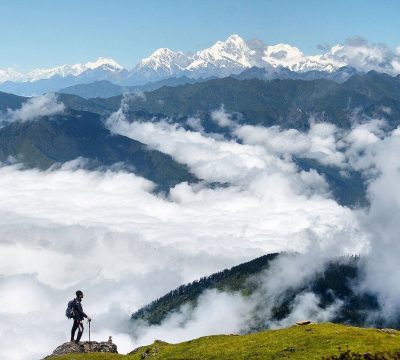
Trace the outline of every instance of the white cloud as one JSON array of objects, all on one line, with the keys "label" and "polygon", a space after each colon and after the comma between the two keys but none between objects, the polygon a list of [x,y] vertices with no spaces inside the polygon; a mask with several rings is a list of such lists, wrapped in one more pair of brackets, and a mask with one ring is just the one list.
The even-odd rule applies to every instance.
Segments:
[{"label": "white cloud", "polygon": [[279,328],[286,327],[290,326],[294,324],[298,321],[308,320],[316,323],[325,322],[329,321],[335,316],[342,305],[342,301],[337,300],[332,304],[328,306],[324,309],[320,307],[320,299],[312,292],[301,293],[302,294],[297,295],[293,302],[293,305],[289,316],[280,321],[273,322],[270,324],[271,328]]},{"label": "white cloud", "polygon": [[235,129],[234,134],[247,144],[259,145],[263,147],[268,151],[280,156],[293,155],[317,160],[325,165],[334,165],[339,167],[343,167],[346,159],[342,151],[338,147],[337,138],[338,140],[341,131],[332,124],[326,123],[311,123],[310,129],[306,132],[301,132],[294,129],[283,130],[276,126],[267,128],[260,126],[244,125]]},{"label": "white cloud", "polygon": [[198,306],[194,307],[188,304],[184,305],[176,312],[171,314],[161,325],[149,326],[144,325],[134,329],[137,336],[136,344],[146,344],[151,343],[156,339],[161,339],[165,341],[174,343],[212,334],[224,334],[237,333],[238,329],[245,328],[250,316],[249,308],[250,300],[246,299],[240,295],[214,290],[210,290],[203,293],[198,300]]},{"label": "white cloud", "polygon": [[225,109],[223,105],[221,105],[220,109],[212,111],[211,114],[211,119],[220,127],[232,127],[236,125],[236,123],[232,118],[231,114],[225,111]]},{"label": "white cloud", "polygon": [[[0,272],[3,276],[0,291],[8,295],[2,298],[2,307],[7,310],[0,314],[0,332],[15,333],[11,341],[9,337],[0,337],[0,345],[9,350],[3,354],[5,359],[25,358],[20,354],[25,350],[27,359],[40,357],[67,338],[70,325],[63,317],[66,303],[78,287],[86,293],[85,308],[93,318],[94,340],[98,336],[119,334],[121,351],[131,351],[134,342],[127,342],[129,313],[180,284],[253,258],[267,252],[289,249],[300,250],[307,246],[309,228],[320,234],[321,238],[333,228],[344,228],[356,240],[357,229],[350,210],[342,208],[332,201],[319,196],[308,197],[295,192],[302,191],[300,183],[292,189],[285,174],[258,176],[247,185],[212,190],[183,183],[173,188],[169,199],[162,199],[150,193],[151,185],[148,181],[123,172],[91,172],[66,166],[54,171],[20,170],[15,166],[0,167],[0,249]],[[36,331],[38,312],[44,329],[39,332],[45,340],[30,343],[28,334]],[[8,279],[12,279],[21,286],[12,285],[20,301],[14,301]],[[12,354],[17,343],[21,352],[18,356]],[[36,295],[30,300],[22,295],[28,292]],[[222,329],[230,329],[229,324],[221,324]],[[39,302],[41,310],[35,310]]]},{"label": "white cloud", "polygon": [[365,288],[377,294],[380,302],[383,307],[383,311],[380,315],[390,320],[398,319],[400,311],[400,288],[398,280],[400,276],[400,269],[398,261],[398,255],[400,251],[400,244],[398,236],[400,229],[398,220],[400,215],[400,193],[398,185],[400,180],[399,170],[400,162],[397,155],[400,150],[400,136],[396,130],[392,135],[382,140],[373,143],[364,156],[369,161],[363,161],[376,169],[376,177],[369,185],[368,192],[371,202],[371,206],[367,214],[363,217],[364,225],[371,235],[371,255],[368,259],[367,266],[366,279],[364,284]]},{"label": "white cloud", "polygon": [[64,112],[66,106],[62,103],[58,102],[57,95],[53,93],[49,93],[47,94],[31,98],[20,107],[22,108],[15,110],[8,110],[8,114],[7,114],[11,121],[20,121],[22,122],[34,120],[40,117],[45,116],[49,116]]},{"label": "white cloud", "polygon": [[[225,187],[209,189],[203,183],[191,185],[183,182],[174,187],[167,198],[151,194],[154,185],[147,180],[122,171],[85,171],[75,162],[50,171],[22,170],[16,165],[0,167],[0,290],[3,295],[0,305],[0,333],[13,335],[0,337],[0,344],[5,359],[36,359],[67,339],[71,324],[64,317],[65,304],[79,287],[86,293],[84,308],[93,318],[93,339],[102,340],[112,334],[123,353],[132,350],[133,346],[155,337],[177,341],[214,332],[237,332],[257,299],[244,299],[240,296],[213,292],[205,294],[199,308],[181,310],[160,327],[145,329],[142,338],[134,340],[130,337],[129,314],[141,306],[181,284],[251,259],[268,252],[291,250],[306,254],[293,258],[284,258],[275,264],[270,277],[263,279],[263,289],[276,296],[289,287],[305,281],[323,266],[332,256],[365,252],[369,249],[370,232],[366,232],[359,213],[339,205],[330,198],[325,180],[314,171],[299,171],[290,158],[295,154],[313,156],[324,163],[351,166],[349,151],[363,151],[369,167],[374,167],[373,153],[375,145],[388,146],[382,139],[387,135],[378,123],[360,124],[343,134],[329,124],[314,124],[306,135],[293,131],[234,126],[234,130],[244,143],[212,138],[166,122],[127,122],[125,116],[126,107],[110,116],[107,124],[113,131],[139,140],[172,156],[208,182],[216,181],[230,183]],[[341,304],[336,302],[330,309],[319,309],[316,297],[306,293],[299,296],[287,323],[305,315],[317,320],[327,320]],[[231,315],[224,318],[219,317],[221,306]],[[204,310],[215,307],[216,311],[204,317]],[[28,292],[32,295],[31,301],[24,295]],[[380,207],[375,207],[377,214],[382,213]],[[389,172],[388,180],[396,174]]]},{"label": "white cloud", "polygon": [[344,44],[333,46],[323,57],[329,60],[353,67],[359,70],[367,72],[367,71],[374,70],[391,74],[396,76],[400,71],[400,55],[384,44],[369,43],[367,40],[357,37],[349,38]]},{"label": "white cloud", "polygon": [[[284,250],[304,251],[310,244],[310,231],[321,241],[334,230],[343,233],[350,250],[356,251],[364,240],[352,211],[342,207],[326,197],[325,184],[322,178],[314,173],[299,172],[289,160],[284,160],[257,145],[243,145],[230,141],[218,140],[165,123],[128,123],[123,121],[123,111],[112,117],[115,128],[131,136],[138,136],[151,146],[159,148],[187,164],[207,181],[227,181],[232,184],[225,188],[208,189],[201,184],[191,186],[183,182],[172,189],[170,197],[165,199],[151,194],[153,186],[149,181],[124,172],[90,172],[68,164],[53,171],[21,170],[16,166],[3,166],[0,170],[0,248],[0,271],[4,280],[26,276],[26,282],[37,288],[34,292],[38,302],[52,310],[41,315],[41,321],[47,326],[42,335],[47,340],[32,344],[23,340],[38,326],[34,320],[38,315],[33,305],[12,303],[12,297],[5,297],[3,307],[10,310],[0,316],[1,324],[0,331],[17,332],[10,344],[9,338],[2,337],[9,349],[4,355],[6,359],[22,358],[11,354],[13,345],[20,344],[28,359],[47,352],[64,340],[68,339],[69,323],[63,319],[65,305],[78,287],[86,292],[85,309],[93,318],[94,339],[98,336],[119,334],[121,351],[130,351],[134,343],[127,340],[129,314],[142,305],[181,284],[269,252]],[[221,331],[234,328],[238,323],[220,323]],[[208,328],[194,324],[195,335]],[[22,318],[25,325],[21,328],[13,323]]]},{"label": "white cloud", "polygon": [[189,127],[195,131],[202,133],[204,132],[204,128],[202,124],[201,119],[196,117],[189,117],[186,122]]}]

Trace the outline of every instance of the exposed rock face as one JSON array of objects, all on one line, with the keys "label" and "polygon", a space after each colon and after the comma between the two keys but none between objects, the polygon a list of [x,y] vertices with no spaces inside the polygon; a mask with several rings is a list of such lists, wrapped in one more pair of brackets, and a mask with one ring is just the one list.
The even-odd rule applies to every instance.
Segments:
[{"label": "exposed rock face", "polygon": [[57,347],[50,356],[46,357],[45,360],[51,356],[62,355],[73,353],[82,353],[99,352],[118,353],[116,345],[109,341],[105,342],[100,342],[92,341],[90,342],[86,341],[84,342],[80,342],[80,344],[76,344],[75,342],[67,342]]},{"label": "exposed rock face", "polygon": [[306,325],[311,324],[311,321],[307,320],[302,320],[304,321],[298,321],[297,320],[296,325],[301,325],[299,326],[303,325]]}]

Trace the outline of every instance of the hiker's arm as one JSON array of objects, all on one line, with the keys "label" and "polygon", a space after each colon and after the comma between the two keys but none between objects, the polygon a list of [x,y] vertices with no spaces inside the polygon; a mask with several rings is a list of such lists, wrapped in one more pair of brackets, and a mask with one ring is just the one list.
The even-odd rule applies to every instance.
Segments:
[{"label": "hiker's arm", "polygon": [[86,317],[88,321],[91,321],[91,319],[87,314],[82,311],[82,314],[85,319]]}]

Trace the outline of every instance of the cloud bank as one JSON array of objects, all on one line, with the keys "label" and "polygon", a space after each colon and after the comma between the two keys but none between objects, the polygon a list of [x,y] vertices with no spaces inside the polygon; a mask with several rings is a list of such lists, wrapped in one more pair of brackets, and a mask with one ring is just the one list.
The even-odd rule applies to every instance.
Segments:
[{"label": "cloud bank", "polygon": [[[378,314],[388,324],[398,312],[400,289],[393,284],[398,276],[394,259],[388,263],[384,271],[380,272],[378,265],[396,245],[389,250],[382,246],[382,237],[371,230],[380,227],[372,216],[378,199],[386,194],[374,191],[376,184],[382,181],[382,167],[387,168],[387,154],[380,155],[381,150],[396,155],[396,149],[389,149],[388,144],[398,137],[399,130],[387,131],[385,119],[366,119],[355,121],[351,130],[341,130],[330,124],[312,122],[309,132],[303,133],[293,129],[283,130],[278,127],[265,128],[260,126],[238,126],[221,107],[217,112],[219,127],[229,127],[240,142],[211,138],[204,134],[186,130],[167,121],[152,123],[138,121],[128,122],[122,115],[107,124],[115,132],[134,138],[171,155],[183,163],[188,164],[196,175],[215,181],[225,181],[242,189],[256,189],[258,194],[272,190],[276,196],[290,177],[286,194],[297,189],[304,196],[327,198],[326,184],[321,176],[315,173],[299,171],[292,162],[293,156],[314,159],[323,164],[336,167],[345,174],[347,170],[357,170],[362,172],[369,183],[368,192],[372,209],[350,211],[352,230],[343,221],[343,217],[333,226],[333,214],[322,214],[318,209],[313,214],[329,220],[332,227],[326,232],[319,232],[314,224],[307,229],[306,242],[296,241],[297,247],[287,249],[303,252],[303,254],[289,260],[280,259],[261,282],[265,292],[258,292],[252,299],[245,299],[238,295],[230,295],[228,302],[235,302],[235,306],[247,308],[245,317],[238,311],[234,322],[244,321],[240,327],[225,323],[224,333],[240,331],[249,326],[244,319],[262,302],[273,305],[288,288],[305,282],[322,269],[328,261],[341,255],[358,254],[367,255],[366,276],[360,290],[378,294],[383,311]],[[214,325],[204,326],[199,319],[207,318],[209,313],[204,312],[199,317],[203,305],[219,294],[205,293],[197,308],[191,311],[186,306],[171,316],[160,326],[144,327],[139,342],[164,336],[170,342],[213,333]],[[339,300],[326,309],[319,308],[319,299],[313,293],[302,293],[296,298],[290,315],[279,322],[268,322],[270,327],[287,326],[298,320],[308,318],[314,321],[326,321],[332,318],[342,304]],[[281,208],[281,216],[295,207],[296,201],[292,193],[289,208]],[[262,316],[268,321],[271,311],[271,305],[263,309]],[[217,170],[220,166],[213,166],[213,162],[222,160],[225,166],[221,172]],[[291,224],[279,223],[278,227],[287,226],[295,228],[297,221],[293,220]],[[269,186],[273,178],[280,184],[279,189]],[[390,168],[395,170],[398,162],[391,162]],[[176,331],[171,331],[171,324],[175,324]],[[286,201],[280,197],[280,206]],[[197,119],[196,126],[201,126],[201,122]],[[311,267],[309,258],[315,260]],[[391,217],[397,217],[397,210]],[[380,217],[384,212],[379,208]],[[232,161],[233,153],[236,161]],[[235,166],[242,167],[240,171]]]},{"label": "cloud bank", "polygon": [[219,41],[210,47],[190,54],[163,48],[156,50],[148,57],[143,59],[132,69],[124,69],[115,61],[111,59],[101,58],[89,63],[64,65],[48,69],[36,69],[27,73],[21,73],[12,68],[0,69],[0,84],[7,81],[24,82],[33,82],[43,79],[50,79],[56,76],[63,78],[70,76],[76,77],[84,83],[88,80],[102,80],[107,79],[122,84],[126,81],[139,84],[155,81],[171,77],[189,76],[195,78],[214,76],[221,77],[239,73],[254,66],[270,69],[282,67],[301,72],[317,70],[332,72],[344,66],[350,66],[361,72],[367,72],[373,70],[395,75],[400,73],[400,53],[399,48],[393,49],[384,44],[371,42],[359,37],[351,37],[339,44],[318,46],[322,53],[311,55],[306,55],[298,48],[289,44],[280,43],[276,44],[268,44],[256,39],[248,41],[243,40],[239,35],[233,34],[224,41]]},{"label": "cloud bank", "polygon": [[[256,299],[244,299],[238,295],[212,291],[204,294],[196,309],[184,308],[172,315],[159,327],[146,327],[134,338],[128,315],[140,307],[179,285],[267,253],[286,250],[304,254],[293,259],[285,258],[275,264],[270,276],[263,279],[259,295],[268,305],[286,288],[307,280],[333,256],[373,253],[363,286],[382,295],[381,300],[388,313],[398,307],[398,266],[395,260],[397,200],[397,160],[386,162],[388,155],[396,153],[400,131],[385,133],[383,120],[376,119],[356,125],[344,134],[330,124],[313,124],[308,134],[275,128],[243,127],[229,123],[234,139],[215,138],[199,132],[190,131],[168,121],[153,122],[127,121],[123,107],[109,118],[106,125],[114,132],[137,139],[172,156],[189,167],[204,183],[190,185],[186,183],[177,184],[166,197],[152,194],[153,183],[124,171],[88,171],[81,168],[78,160],[51,171],[23,170],[17,165],[0,166],[0,305],[0,345],[5,359],[38,359],[69,338],[70,323],[64,316],[66,304],[78,287],[85,292],[84,309],[93,319],[93,340],[104,340],[111,334],[123,353],[156,338],[173,341],[219,332],[241,332],[255,307]],[[358,168],[370,178],[371,211],[353,210],[339,205],[332,199],[325,179],[315,171],[301,171],[293,161],[294,156],[307,156],[343,169]],[[289,318],[270,326],[284,326],[303,316],[317,321],[327,321],[341,304],[336,302],[328,309],[320,309],[314,293],[299,294]],[[389,260],[378,275],[375,259]],[[224,187],[208,188],[207,182],[227,183]],[[218,118],[233,120],[219,109]],[[268,319],[268,306],[261,313]],[[309,255],[316,259],[310,266]],[[382,237],[389,246],[381,246]],[[201,120],[193,123],[201,127]],[[394,197],[387,189],[393,189]]]},{"label": "cloud bank", "polygon": [[44,116],[49,116],[57,114],[64,112],[65,108],[64,104],[58,101],[57,94],[51,93],[31,98],[24,103],[20,109],[14,110],[9,110],[8,115],[11,121],[19,121],[24,122],[34,120]]}]

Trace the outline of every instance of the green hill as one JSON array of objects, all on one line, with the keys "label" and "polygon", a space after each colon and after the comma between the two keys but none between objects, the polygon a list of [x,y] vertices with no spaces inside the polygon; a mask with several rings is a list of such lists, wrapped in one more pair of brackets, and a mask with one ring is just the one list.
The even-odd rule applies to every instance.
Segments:
[{"label": "green hill", "polygon": [[[228,129],[219,127],[211,118],[211,112],[219,108],[223,104],[227,112],[233,113],[233,117],[241,124],[256,124],[266,126],[278,125],[283,128],[309,129],[309,118],[332,123],[342,128],[348,128],[356,120],[361,121],[370,117],[387,119],[390,129],[399,126],[400,112],[400,76],[394,77],[372,71],[366,74],[355,74],[342,84],[328,79],[307,80],[275,80],[269,81],[257,79],[240,80],[230,77],[177,86],[164,86],[156,90],[147,92],[141,97],[134,96],[129,99],[129,111],[128,118],[136,119],[156,120],[167,116],[188,129],[186,121],[191,116],[197,116],[202,119],[202,125],[206,132],[221,133],[229,139],[232,135]],[[335,200],[341,205],[355,207],[368,205],[363,178],[360,172],[350,171],[344,174],[335,167],[324,165],[313,159],[294,159],[299,168],[306,170],[314,169],[326,178]],[[104,118],[120,107],[122,96],[85,99],[75,95],[59,94],[59,101],[63,102],[68,108],[84,112],[84,117],[91,117],[89,113],[95,113]],[[0,92],[0,111],[4,111],[8,108],[14,109],[27,99]],[[122,156],[119,161],[124,162],[126,157]]]},{"label": "green hill", "polygon": [[[131,97],[129,103],[131,113],[149,116],[167,116],[174,117],[176,121],[184,123],[187,117],[196,115],[204,120],[203,125],[207,131],[223,131],[210,120],[209,113],[224,104],[226,111],[241,113],[241,122],[248,124],[258,124],[266,126],[279,125],[285,128],[308,129],[310,117],[314,116],[317,120],[330,122],[344,128],[350,127],[356,114],[387,118],[392,127],[398,126],[400,111],[400,78],[372,71],[366,74],[355,74],[342,84],[327,79],[305,80],[268,80],[252,79],[240,80],[230,77],[176,86],[181,80],[184,84],[186,80],[178,79],[174,86],[163,86],[155,90],[148,88],[145,97]],[[59,94],[59,99],[69,108],[77,110],[94,112],[105,116],[120,108],[122,95],[106,98],[95,98],[85,99],[75,95]],[[0,110],[17,107],[25,99],[0,92]]]},{"label": "green hill", "polygon": [[12,94],[1,92],[0,93],[0,111],[7,111],[7,109],[15,110],[16,109],[20,108],[21,106],[27,99],[26,97],[22,97]]},{"label": "green hill", "polygon": [[[400,108],[400,78],[374,72],[359,74],[355,75],[342,84],[327,79],[308,80],[273,80],[269,81],[257,79],[238,80],[231,77],[210,80],[194,84],[189,84],[173,87],[165,86],[153,91],[147,92],[145,98],[131,98],[129,102],[131,113],[140,112],[156,116],[170,116],[183,123],[188,116],[198,116],[203,119],[203,125],[207,131],[222,132],[210,119],[209,113],[224,104],[226,110],[230,112],[236,112],[241,114],[240,121],[247,124],[257,124],[265,126],[279,125],[285,128],[294,128],[302,130],[309,128],[309,119],[313,116],[319,121],[331,122],[342,128],[350,127],[356,114],[362,114],[387,118],[393,127],[398,123]],[[77,108],[83,106],[90,111],[114,111],[119,108],[122,98],[118,96],[105,99],[90,99],[85,102],[64,95],[60,98],[68,107]]]},{"label": "green hill", "polygon": [[242,291],[248,293],[253,290],[252,284],[248,282],[250,276],[259,273],[264,270],[268,269],[270,262],[279,255],[275,253],[266,255],[245,263],[202,278],[186,285],[182,285],[137,311],[131,317],[132,321],[141,320],[153,325],[159,324],[172,312],[176,311],[184,304],[189,303],[195,305],[198,298],[204,290],[217,289],[223,291]]},{"label": "green hill", "polygon": [[[130,359],[134,360],[151,359],[158,360],[239,360],[248,359],[256,360],[281,359],[304,360],[322,359],[339,353],[339,349],[351,351],[361,355],[358,359],[399,359],[399,353],[390,357],[390,354],[400,350],[400,332],[388,329],[384,330],[360,328],[329,323],[298,326],[297,325],[284,329],[272,330],[246,335],[222,335],[208,336],[176,344],[170,344],[160,341],[156,341],[151,345],[140,347],[127,355],[95,354],[73,354],[48,358],[48,360],[83,360]],[[364,357],[365,353],[374,354],[385,351],[385,357]],[[348,357],[342,359],[357,359],[357,357]]]},{"label": "green hill", "polygon": [[116,164],[123,165],[126,169],[155,182],[161,190],[166,190],[180,182],[185,181],[194,182],[197,178],[191,174],[187,166],[177,163],[171,156],[149,148],[144,144],[126,137],[112,134],[104,125],[99,115],[88,112],[78,112],[69,110],[63,114],[50,117],[43,117],[35,121],[15,122],[9,124],[0,129],[0,161],[7,161],[11,156],[28,167],[33,167],[46,170],[55,164],[61,164],[80,157],[89,161],[87,165],[91,168],[107,168]]},{"label": "green hill", "polygon": [[[315,274],[308,282],[289,289],[277,300],[272,309],[271,319],[256,319],[252,325],[252,330],[260,330],[265,329],[269,320],[278,321],[287,317],[290,313],[297,295],[306,292],[311,292],[319,296],[321,308],[327,308],[340,298],[342,305],[332,321],[360,326],[365,325],[365,320],[368,312],[379,309],[376,297],[366,293],[362,294],[355,292],[352,285],[356,282],[362,267],[362,260],[356,256],[348,258],[341,258],[331,262],[323,269]],[[152,325],[158,325],[171,313],[179,311],[181,306],[188,304],[195,308],[199,297],[204,291],[215,289],[232,293],[240,293],[246,297],[258,292],[260,285],[256,275],[267,275],[271,262],[279,256],[278,254],[269,254],[232,268],[202,278],[189,284],[180,286],[132,314],[131,319],[134,323],[143,321]],[[262,308],[265,304],[260,302],[258,307]]]}]

